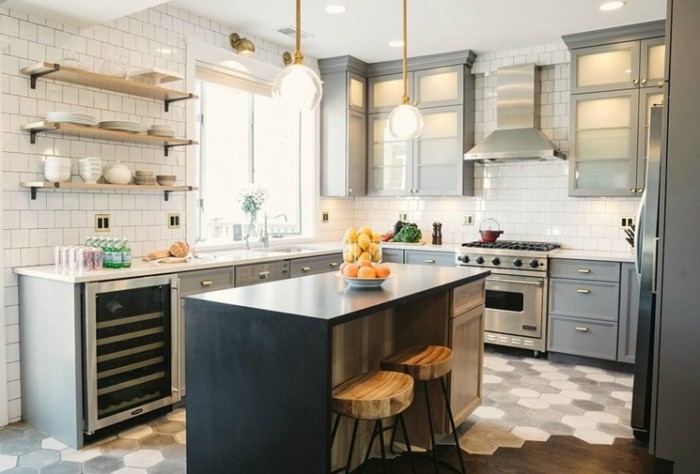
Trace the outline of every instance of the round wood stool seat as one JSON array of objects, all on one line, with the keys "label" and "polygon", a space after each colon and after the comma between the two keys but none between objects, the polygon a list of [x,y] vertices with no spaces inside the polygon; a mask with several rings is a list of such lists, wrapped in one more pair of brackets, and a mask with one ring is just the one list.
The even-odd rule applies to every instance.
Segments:
[{"label": "round wood stool seat", "polygon": [[335,412],[351,418],[370,420],[374,420],[386,418],[399,414],[409,407],[413,399],[414,381],[410,376],[400,372],[386,371],[377,371],[361,374],[338,385],[332,391],[332,407]]},{"label": "round wood stool seat", "polygon": [[381,364],[382,369],[387,370],[402,372],[411,376],[416,380],[425,381],[441,378],[449,373],[452,367],[453,351],[448,347],[436,345],[419,345],[409,347],[390,355],[383,360]]}]

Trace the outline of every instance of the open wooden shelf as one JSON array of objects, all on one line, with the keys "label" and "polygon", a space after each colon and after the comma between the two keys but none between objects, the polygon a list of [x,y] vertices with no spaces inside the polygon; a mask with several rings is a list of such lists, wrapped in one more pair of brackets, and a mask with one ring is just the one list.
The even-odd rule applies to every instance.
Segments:
[{"label": "open wooden shelf", "polygon": [[171,147],[193,145],[198,143],[197,141],[184,138],[155,136],[144,133],[134,133],[122,131],[105,129],[100,128],[69,123],[62,123],[47,121],[40,121],[22,125],[22,130],[30,131],[30,141],[33,145],[36,141],[36,134],[41,132],[54,133],[61,133],[87,137],[143,143],[163,146],[165,156],[168,156],[168,152]]},{"label": "open wooden shelf", "polygon": [[69,182],[58,182],[38,181],[36,182],[22,182],[21,186],[31,189],[31,200],[36,199],[36,193],[38,189],[76,189],[99,190],[129,190],[160,191],[164,192],[164,200],[168,201],[170,192],[184,192],[196,190],[196,187],[184,185],[180,186],[141,185],[131,184],[119,185],[121,184],[93,183]]},{"label": "open wooden shelf", "polygon": [[30,76],[31,89],[35,89],[37,79],[48,75],[55,80],[139,96],[163,101],[165,105],[165,112],[169,110],[170,103],[182,100],[199,98],[195,94],[164,88],[114,76],[110,76],[48,62],[42,62],[23,68],[20,72]]}]

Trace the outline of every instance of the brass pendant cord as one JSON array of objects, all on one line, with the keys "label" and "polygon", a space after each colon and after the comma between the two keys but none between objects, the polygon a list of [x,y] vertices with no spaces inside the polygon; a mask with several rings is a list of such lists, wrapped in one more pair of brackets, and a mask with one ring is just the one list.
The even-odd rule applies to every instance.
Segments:
[{"label": "brass pendant cord", "polygon": [[403,0],[403,59],[402,63],[403,81],[403,89],[402,104],[408,104],[410,101],[407,91],[407,24],[407,0]]},{"label": "brass pendant cord", "polygon": [[293,58],[292,64],[303,64],[304,58],[303,54],[301,52],[301,0],[296,0],[296,22],[295,26],[296,32],[296,37],[295,50]]}]

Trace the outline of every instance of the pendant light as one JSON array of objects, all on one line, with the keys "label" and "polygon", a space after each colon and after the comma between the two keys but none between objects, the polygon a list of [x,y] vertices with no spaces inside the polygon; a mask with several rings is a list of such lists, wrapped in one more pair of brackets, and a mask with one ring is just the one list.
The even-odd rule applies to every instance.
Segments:
[{"label": "pendant light", "polygon": [[304,65],[304,57],[301,51],[301,0],[296,0],[296,45],[291,64],[278,74],[274,81],[272,89],[272,95],[296,110],[314,110],[320,102],[322,95],[322,89],[321,82],[317,74],[311,69]]},{"label": "pendant light", "polygon": [[420,136],[424,124],[422,114],[416,107],[412,105],[407,90],[407,0],[403,0],[403,60],[402,64],[403,78],[403,94],[400,105],[391,112],[388,121],[389,131],[396,139],[414,139]]}]

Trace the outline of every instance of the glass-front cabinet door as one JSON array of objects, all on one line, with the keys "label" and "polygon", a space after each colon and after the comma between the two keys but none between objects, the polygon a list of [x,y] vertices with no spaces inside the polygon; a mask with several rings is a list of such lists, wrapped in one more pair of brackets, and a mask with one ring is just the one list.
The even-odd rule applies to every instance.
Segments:
[{"label": "glass-front cabinet door", "polygon": [[579,196],[625,196],[636,195],[638,101],[639,92],[635,89],[630,90],[572,96],[572,115],[571,126],[574,136],[573,156],[570,162],[570,195]]},{"label": "glass-front cabinet door", "polygon": [[661,37],[642,41],[641,46],[640,85],[643,87],[658,87],[663,84],[665,73],[665,38]]},{"label": "glass-front cabinet door", "polygon": [[[369,86],[369,109],[370,113],[383,112],[389,112],[399,105],[400,105],[403,94],[403,78],[402,74],[387,75],[369,78],[368,82]],[[410,95],[412,84],[412,77],[409,73],[408,78],[408,90]]]},{"label": "glass-front cabinet door", "polygon": [[413,144],[411,140],[397,140],[390,133],[388,127],[388,113],[369,115],[369,130],[370,162],[369,177],[370,193],[374,195],[394,196],[399,195],[410,195],[413,191]]},{"label": "glass-front cabinet door", "polygon": [[416,142],[417,149],[414,167],[415,182],[413,186],[416,194],[425,195],[461,195],[463,180],[463,154],[462,135],[459,131],[463,129],[463,106],[451,106],[426,109],[421,109],[424,121],[424,128],[421,135]]},{"label": "glass-front cabinet door", "polygon": [[413,95],[411,97],[419,108],[452,105],[462,105],[464,96],[463,83],[464,67],[460,65],[440,68],[414,71],[413,75],[414,87]]},{"label": "glass-front cabinet door", "polygon": [[640,43],[636,41],[578,49],[571,52],[572,70],[572,94],[633,88],[637,87],[638,81]]}]

